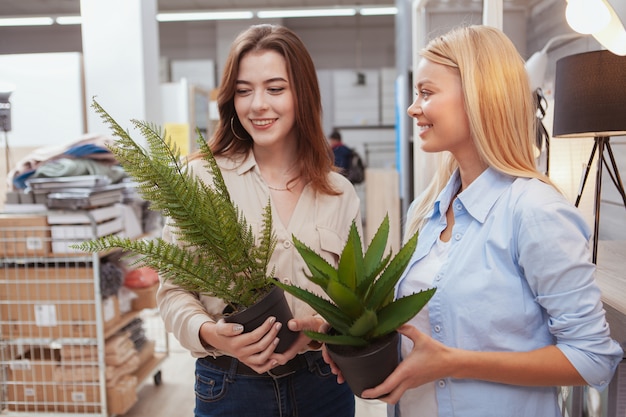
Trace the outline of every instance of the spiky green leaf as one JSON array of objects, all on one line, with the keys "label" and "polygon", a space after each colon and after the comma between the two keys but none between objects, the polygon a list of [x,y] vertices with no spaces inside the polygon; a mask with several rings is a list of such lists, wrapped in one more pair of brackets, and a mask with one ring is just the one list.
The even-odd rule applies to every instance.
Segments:
[{"label": "spiky green leaf", "polygon": [[377,276],[376,272],[382,262],[383,256],[385,252],[388,239],[389,229],[389,216],[386,214],[383,220],[372,239],[366,251],[364,259],[364,273],[368,280],[372,280]]},{"label": "spiky green leaf", "polygon": [[356,320],[350,328],[348,333],[352,336],[360,337],[364,336],[374,329],[378,324],[378,320],[377,313],[372,310],[365,310],[361,316]]},{"label": "spiky green leaf", "polygon": [[394,288],[408,264],[417,244],[418,236],[416,232],[406,243],[393,258],[387,267],[380,276],[374,283],[368,299],[366,302],[366,307],[371,309],[378,310],[390,299],[390,294],[393,294]]},{"label": "spiky green leaf", "polygon": [[376,338],[392,332],[400,326],[408,321],[421,311],[434,294],[437,288],[431,288],[411,295],[400,298],[390,303],[378,312],[378,321],[377,325],[371,334],[371,338]]},{"label": "spiky green leaf", "polygon": [[305,330],[304,333],[310,338],[318,341],[324,343],[337,345],[356,346],[365,346],[369,343],[366,339],[359,337],[342,334],[333,335]]},{"label": "spiky green leaf", "polygon": [[[416,247],[418,237],[417,233],[406,242],[395,256],[390,253],[385,256],[389,227],[388,217],[386,216],[364,254],[354,245],[359,238],[354,221],[351,225],[348,240],[343,249],[338,267],[334,268],[308,247],[302,248],[302,254],[311,272],[310,280],[320,285],[335,305],[305,290],[287,291],[306,302],[321,314],[338,334],[323,334],[312,332],[305,332],[311,337],[324,343],[362,346],[393,331],[413,317],[423,308],[435,292],[434,288],[394,301],[394,289],[406,267]],[[353,282],[360,283],[356,291],[349,286]],[[329,278],[337,273],[337,280]],[[357,269],[357,262],[362,266]],[[334,325],[332,320],[340,324]],[[298,242],[294,236],[294,242]]]},{"label": "spiky green leaf", "polygon": [[357,291],[358,282],[360,277],[363,277],[363,262],[362,241],[358,232],[355,221],[353,220],[350,226],[348,239],[340,256],[338,270],[337,274],[338,280],[342,285],[348,288],[353,292]]},{"label": "spiky green leaf", "polygon": [[324,288],[327,286],[327,281],[333,280],[337,281],[337,270],[316,252],[301,241],[297,237],[293,236],[293,241],[294,245],[311,271],[311,272],[315,274],[317,279],[323,282],[326,281],[326,284],[320,286]]},{"label": "spiky green leaf", "polygon": [[339,281],[329,281],[329,282],[326,288],[326,292],[330,298],[338,307],[341,310],[354,319],[356,319],[363,313],[364,307],[362,301],[353,291],[353,290],[347,287]]},{"label": "spiky green leaf", "polygon": [[347,333],[352,323],[353,319],[346,314],[335,305],[323,298],[317,295],[296,286],[275,280],[275,284],[287,292],[307,303],[315,310],[334,328],[343,333]]}]

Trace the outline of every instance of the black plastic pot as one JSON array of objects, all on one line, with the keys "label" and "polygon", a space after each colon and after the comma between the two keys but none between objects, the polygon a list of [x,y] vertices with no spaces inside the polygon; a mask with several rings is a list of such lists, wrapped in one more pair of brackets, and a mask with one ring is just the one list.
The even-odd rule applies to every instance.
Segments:
[{"label": "black plastic pot", "polygon": [[399,335],[396,331],[374,341],[371,345],[360,347],[327,344],[327,350],[331,358],[339,368],[346,382],[354,394],[360,397],[364,390],[375,387],[384,381],[393,371],[397,367],[399,360]]},{"label": "black plastic pot", "polygon": [[287,350],[295,341],[299,334],[288,329],[287,323],[293,316],[286,299],[283,290],[277,286],[273,286],[272,290],[263,298],[253,305],[239,312],[225,316],[224,321],[232,323],[238,323],[244,325],[244,332],[248,332],[253,330],[260,326],[268,317],[273,316],[277,321],[283,324],[278,334],[279,342],[275,350],[278,354]]}]

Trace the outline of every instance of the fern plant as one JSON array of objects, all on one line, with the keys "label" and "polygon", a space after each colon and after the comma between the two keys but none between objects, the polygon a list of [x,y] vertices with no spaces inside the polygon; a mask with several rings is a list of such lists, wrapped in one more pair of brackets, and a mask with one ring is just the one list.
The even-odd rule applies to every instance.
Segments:
[{"label": "fern plant", "polygon": [[384,257],[389,231],[389,219],[386,215],[365,253],[355,222],[351,224],[348,239],[342,251],[337,269],[331,265],[316,252],[294,237],[294,245],[303,258],[309,270],[307,278],[322,288],[331,301],[294,285],[276,281],[276,285],[307,303],[329,323],[332,329],[328,334],[310,331],[304,331],[312,339],[332,345],[364,346],[394,331],[413,317],[422,309],[434,294],[437,289],[433,288],[394,300],[394,288],[411,258],[417,244],[418,234],[413,235],[391,260],[391,253]]},{"label": "fern plant", "polygon": [[98,252],[115,248],[130,252],[133,256],[132,266],[148,266],[158,271],[162,278],[191,291],[223,299],[233,312],[251,306],[266,294],[273,285],[273,270],[268,272],[268,264],[276,243],[272,227],[271,208],[269,202],[264,210],[260,245],[255,246],[255,237],[243,214],[232,201],[218,165],[207,143],[199,133],[198,144],[206,169],[212,174],[213,184],[207,184],[195,177],[187,164],[181,159],[179,150],[165,136],[158,126],[137,120],[130,120],[147,141],[147,149],[141,146],[94,100],[92,106],[110,128],[116,138],[110,149],[126,172],[136,181],[139,194],[150,203],[150,208],[172,219],[175,225],[174,233],[180,244],[168,242],[160,238],[141,240],[111,236],[107,236],[83,242],[73,247],[89,252]]}]

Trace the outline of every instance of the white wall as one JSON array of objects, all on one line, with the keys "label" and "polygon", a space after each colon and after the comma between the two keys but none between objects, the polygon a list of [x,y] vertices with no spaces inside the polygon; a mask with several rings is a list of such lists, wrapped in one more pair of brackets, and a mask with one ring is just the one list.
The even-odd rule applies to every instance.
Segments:
[{"label": "white wall", "polygon": [[[131,128],[130,119],[136,119],[160,124],[159,56],[158,35],[156,17],[156,0],[82,0],[81,4],[83,53],[84,57],[86,100],[90,106],[94,96],[100,105],[124,128]],[[98,114],[89,107],[87,114],[87,128],[90,133],[110,134],[109,129]]]},{"label": "white wall", "polygon": [[0,55],[0,81],[12,84],[15,89],[10,97],[11,107],[12,130],[6,135],[10,147],[27,147],[65,143],[82,135],[84,131],[84,95],[82,83],[82,57],[80,53],[69,52],[65,53],[26,54]]}]

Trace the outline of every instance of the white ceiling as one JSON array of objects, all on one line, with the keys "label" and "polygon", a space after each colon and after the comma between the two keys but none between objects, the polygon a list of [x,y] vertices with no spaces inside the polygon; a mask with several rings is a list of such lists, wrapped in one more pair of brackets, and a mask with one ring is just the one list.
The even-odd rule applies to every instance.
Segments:
[{"label": "white ceiling", "polygon": [[[158,11],[178,11],[224,9],[248,9],[271,8],[317,7],[341,5],[369,5],[373,4],[388,5],[395,5],[395,0],[280,0],[158,0]],[[0,0],[0,15],[17,15],[80,14],[80,0]]]},{"label": "white ceiling", "polygon": [[[397,0],[157,0],[159,12],[172,11],[206,10],[227,9],[251,9],[276,8],[319,7],[360,5],[358,6],[379,5],[395,5]],[[0,0],[0,16],[54,15],[75,15],[80,13],[80,0]],[[453,9],[463,7],[480,4],[483,0],[430,0],[429,5]],[[518,6],[529,8],[545,0],[505,0],[505,7],[511,6]]]}]

